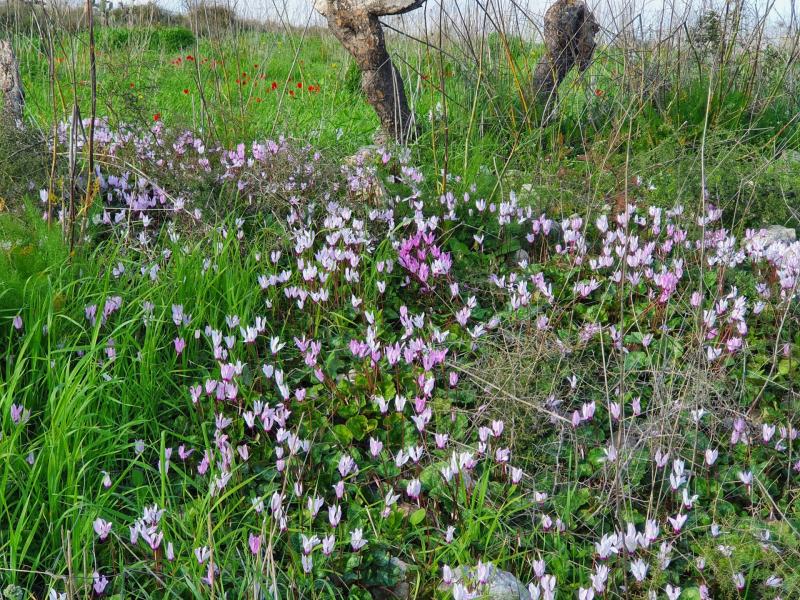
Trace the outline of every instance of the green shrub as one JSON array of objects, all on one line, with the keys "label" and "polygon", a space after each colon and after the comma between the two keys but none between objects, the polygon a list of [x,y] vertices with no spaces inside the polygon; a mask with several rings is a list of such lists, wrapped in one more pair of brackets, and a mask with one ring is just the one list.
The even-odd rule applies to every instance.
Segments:
[{"label": "green shrub", "polygon": [[192,31],[184,27],[167,27],[157,29],[151,39],[151,47],[155,46],[159,49],[169,51],[175,51],[187,48],[195,44],[196,39]]},{"label": "green shrub", "polygon": [[104,49],[119,49],[128,46],[131,40],[132,29],[127,28],[116,27],[100,29],[97,33],[97,42],[98,46]]},{"label": "green shrub", "polygon": [[163,50],[169,52],[175,52],[192,46],[195,42],[195,35],[186,27],[174,26],[170,27],[159,27],[154,29],[115,27],[98,30],[98,43],[102,49],[120,49],[128,47],[141,40],[146,40],[148,46],[154,50]]}]

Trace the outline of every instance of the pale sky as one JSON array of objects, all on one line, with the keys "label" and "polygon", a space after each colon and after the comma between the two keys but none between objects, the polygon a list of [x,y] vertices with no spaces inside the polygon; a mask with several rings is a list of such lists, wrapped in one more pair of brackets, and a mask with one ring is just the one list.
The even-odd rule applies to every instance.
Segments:
[{"label": "pale sky", "polygon": [[[723,0],[602,0],[587,0],[604,27],[614,34],[638,15],[642,14],[642,27],[657,26],[663,19],[663,28],[668,29],[670,19],[675,26],[680,24],[687,14],[696,14],[706,7],[721,7]],[[489,13],[511,15],[520,30],[540,28],[543,13],[553,0],[428,0],[426,8],[429,23],[437,22],[443,12],[457,20],[464,19],[468,22],[479,23],[484,19],[481,7],[486,7]],[[323,24],[321,18],[314,12],[312,0],[220,0],[234,6],[241,16],[274,21],[287,21],[294,25]],[[797,10],[800,0],[744,0],[751,15],[762,15],[768,10],[770,23],[776,26],[790,21],[793,4]],[[180,10],[188,4],[199,0],[156,0],[159,4],[172,10]],[[394,19],[403,21],[408,28],[413,20],[421,21],[422,10],[418,10],[410,16]],[[133,0],[140,3],[147,0]]]}]

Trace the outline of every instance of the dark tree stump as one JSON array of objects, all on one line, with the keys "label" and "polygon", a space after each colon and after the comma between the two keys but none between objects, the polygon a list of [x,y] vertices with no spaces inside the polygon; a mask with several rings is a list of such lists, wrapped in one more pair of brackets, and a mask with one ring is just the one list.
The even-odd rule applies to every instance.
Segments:
[{"label": "dark tree stump", "polygon": [[19,125],[22,121],[24,102],[24,96],[17,61],[10,40],[0,39],[0,93],[2,93],[4,102],[3,112],[3,116],[11,119]]},{"label": "dark tree stump", "polygon": [[406,13],[422,6],[426,0],[317,0],[315,7],[327,20],[330,29],[354,59],[361,72],[361,84],[367,100],[378,115],[383,131],[399,143],[404,143],[414,136],[416,130],[414,116],[409,106],[401,75],[394,66],[387,51],[383,30],[378,17]]},{"label": "dark tree stump", "polygon": [[558,0],[545,12],[544,23],[544,39],[546,50],[535,69],[533,79],[533,90],[537,104],[543,108],[544,122],[550,117],[557,99],[557,89],[570,70],[576,65],[581,72],[590,65],[596,45],[594,35],[600,28],[591,10],[580,0]]}]

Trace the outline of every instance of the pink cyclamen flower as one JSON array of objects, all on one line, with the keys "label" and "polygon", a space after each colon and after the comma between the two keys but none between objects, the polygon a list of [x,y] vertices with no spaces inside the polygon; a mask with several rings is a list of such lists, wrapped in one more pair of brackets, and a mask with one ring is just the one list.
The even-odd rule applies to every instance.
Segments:
[{"label": "pink cyclamen flower", "polygon": [[523,470],[517,467],[511,467],[511,480],[514,485],[518,484],[521,480],[523,476]]},{"label": "pink cyclamen flower", "polygon": [[30,415],[29,411],[25,409],[23,405],[12,404],[10,408],[10,412],[12,421],[15,425],[26,422]]},{"label": "pink cyclamen flower", "polygon": [[344,493],[344,488],[345,482],[341,479],[337,484],[333,485],[334,492],[337,498],[337,499],[341,499],[343,497]]},{"label": "pink cyclamen flower", "polygon": [[331,535],[326,537],[322,539],[322,551],[324,555],[329,556],[332,552],[335,546],[335,537],[332,533]]},{"label": "pink cyclamen flower", "polygon": [[674,587],[668,583],[665,588],[665,591],[669,600],[678,600],[681,594],[681,587]]},{"label": "pink cyclamen flower", "polygon": [[302,542],[303,554],[308,555],[312,553],[314,548],[320,543],[319,537],[313,534],[310,538],[303,534],[302,533],[301,538]]},{"label": "pink cyclamen flower", "polygon": [[103,575],[97,572],[93,572],[93,587],[94,593],[98,596],[103,595],[109,583],[108,579]]},{"label": "pink cyclamen flower", "polygon": [[380,440],[370,437],[369,443],[370,445],[370,453],[373,457],[377,457],[381,452],[383,448],[383,444]]},{"label": "pink cyclamen flower", "polygon": [[330,525],[335,528],[341,520],[342,514],[342,509],[338,504],[333,506],[329,507],[328,516]]},{"label": "pink cyclamen flower", "polygon": [[455,532],[455,527],[453,526],[448,526],[448,527],[445,533],[445,538],[444,538],[446,543],[449,544],[453,541]]},{"label": "pink cyclamen flower", "polygon": [[93,524],[93,528],[95,532],[98,536],[101,542],[104,542],[108,537],[112,528],[112,523],[104,520],[101,518],[97,518]]},{"label": "pink cyclamen flower", "polygon": [[668,517],[668,520],[676,534],[680,532],[683,526],[688,518],[688,516],[680,513],[674,517]]},{"label": "pink cyclamen flower", "polygon": [[419,498],[421,491],[421,481],[418,479],[413,479],[408,482],[406,491],[409,497],[413,498],[415,500]]},{"label": "pink cyclamen flower", "polygon": [[593,600],[595,594],[594,589],[590,587],[591,588],[579,588],[578,593],[578,600]]},{"label": "pink cyclamen flower", "polygon": [[175,338],[174,341],[174,345],[176,354],[178,355],[182,354],[183,350],[185,349],[186,343],[184,339],[182,338]]},{"label": "pink cyclamen flower", "polygon": [[313,568],[313,556],[304,554],[301,558],[301,561],[304,573],[308,574],[312,572]]},{"label": "pink cyclamen flower", "polygon": [[262,539],[261,535],[255,535],[251,533],[248,538],[248,543],[250,550],[253,555],[258,555],[261,547]]},{"label": "pink cyclamen flower", "polygon": [[196,548],[194,550],[194,554],[199,564],[203,564],[207,561],[211,554],[209,547],[205,546],[204,547]]},{"label": "pink cyclamen flower", "polygon": [[362,548],[367,544],[367,540],[363,539],[363,532],[361,528],[357,528],[351,532],[351,546],[354,551],[358,551]]},{"label": "pink cyclamen flower", "polygon": [[13,326],[17,331],[21,331],[23,327],[23,321],[21,315],[17,315],[13,318],[12,322]]},{"label": "pink cyclamen flower", "polygon": [[249,449],[247,445],[243,444],[244,445],[237,446],[237,452],[242,459],[242,460],[246,462],[249,458]]},{"label": "pink cyclamen flower", "polygon": [[733,575],[733,581],[738,591],[744,590],[745,586],[745,578],[742,572],[738,572]]}]

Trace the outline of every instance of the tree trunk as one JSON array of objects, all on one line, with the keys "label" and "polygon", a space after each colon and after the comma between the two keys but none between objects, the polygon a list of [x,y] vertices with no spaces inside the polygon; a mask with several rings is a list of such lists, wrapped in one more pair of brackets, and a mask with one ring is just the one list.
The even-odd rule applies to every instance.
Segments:
[{"label": "tree trunk", "polygon": [[3,95],[4,104],[2,116],[11,118],[15,123],[20,124],[22,121],[24,102],[24,96],[17,62],[10,40],[0,39],[0,91]]},{"label": "tree trunk", "polygon": [[576,63],[580,71],[585,70],[590,64],[596,45],[594,34],[599,30],[599,26],[591,10],[580,0],[558,0],[545,12],[544,25],[544,39],[546,50],[535,69],[533,79],[533,90],[537,104],[543,107],[544,122],[551,116],[557,99],[557,88]]},{"label": "tree trunk", "polygon": [[393,64],[386,48],[385,40],[379,17],[391,14],[400,14],[414,9],[424,4],[425,0],[320,0],[316,5],[317,10],[326,17],[330,29],[354,59],[361,72],[361,84],[367,100],[377,113],[384,133],[400,143],[404,143],[414,136],[416,130],[414,116],[409,106],[401,76]]}]

